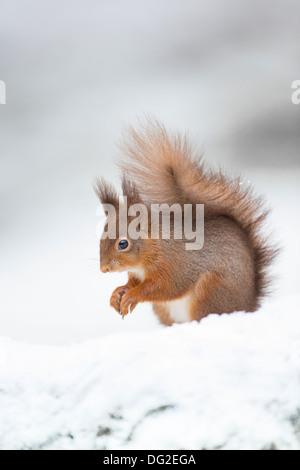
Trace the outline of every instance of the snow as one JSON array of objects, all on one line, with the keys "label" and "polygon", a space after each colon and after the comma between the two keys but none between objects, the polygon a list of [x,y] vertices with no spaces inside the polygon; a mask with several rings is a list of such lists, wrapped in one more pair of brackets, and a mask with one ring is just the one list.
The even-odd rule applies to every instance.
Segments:
[{"label": "snow", "polygon": [[299,296],[291,296],[265,304],[263,308],[252,314],[241,312],[229,315],[210,315],[200,323],[194,322],[148,332],[122,333],[67,346],[29,345],[1,336],[0,401],[1,414],[0,445],[2,449],[239,449],[300,449],[300,333]]}]

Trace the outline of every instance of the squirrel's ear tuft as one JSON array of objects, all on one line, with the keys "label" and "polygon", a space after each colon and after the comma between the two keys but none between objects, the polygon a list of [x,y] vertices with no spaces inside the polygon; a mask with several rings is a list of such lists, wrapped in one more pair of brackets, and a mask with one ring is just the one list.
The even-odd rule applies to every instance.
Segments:
[{"label": "squirrel's ear tuft", "polygon": [[142,203],[142,201],[137,188],[135,184],[129,179],[125,173],[123,173],[122,183],[122,187],[123,195],[127,197],[128,205],[131,205],[137,203]]},{"label": "squirrel's ear tuft", "polygon": [[110,204],[116,207],[118,203],[118,196],[114,188],[111,184],[106,182],[103,178],[97,178],[93,186],[95,192],[99,199],[102,205],[103,204]]}]

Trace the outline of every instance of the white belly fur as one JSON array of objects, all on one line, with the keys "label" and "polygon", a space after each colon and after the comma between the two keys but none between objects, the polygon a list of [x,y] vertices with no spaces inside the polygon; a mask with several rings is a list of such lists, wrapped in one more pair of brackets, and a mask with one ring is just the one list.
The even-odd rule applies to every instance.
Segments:
[{"label": "white belly fur", "polygon": [[[172,320],[176,323],[182,323],[190,321],[189,310],[190,297],[191,296],[187,295],[181,298],[171,301],[165,302],[165,305]],[[145,275],[144,270],[140,268],[130,269],[130,273],[134,274],[136,278],[143,282]]]},{"label": "white belly fur", "polygon": [[135,276],[140,282],[143,282],[145,277],[145,274],[143,269],[141,268],[134,268],[136,269],[131,269],[129,272]]},{"label": "white belly fur", "polygon": [[189,312],[189,310],[190,296],[188,295],[176,300],[166,302],[166,306],[169,312],[169,314],[172,320],[177,323],[181,323],[190,321]]}]

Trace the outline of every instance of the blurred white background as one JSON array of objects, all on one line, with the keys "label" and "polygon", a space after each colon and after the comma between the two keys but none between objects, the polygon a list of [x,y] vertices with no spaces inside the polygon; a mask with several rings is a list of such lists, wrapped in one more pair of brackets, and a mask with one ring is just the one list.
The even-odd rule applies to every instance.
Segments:
[{"label": "blurred white background", "polygon": [[98,269],[97,200],[92,188],[94,176],[101,175],[118,182],[112,159],[118,154],[117,142],[123,127],[145,113],[156,115],[168,127],[190,132],[209,165],[221,166],[231,174],[241,174],[265,195],[273,210],[270,226],[284,248],[275,270],[278,277],[274,296],[291,295],[300,291],[299,209],[300,193],[300,107],[291,103],[291,83],[300,77],[300,40],[299,23],[300,5],[298,1],[214,0],[208,2],[159,0],[52,0],[0,0],[0,79],[5,81],[7,89],[7,104],[0,107],[0,334],[29,342],[52,344],[67,344],[126,330],[146,330],[160,327],[148,305],[139,305],[133,314],[123,321],[108,305],[111,291],[123,281],[123,275],[102,275]]}]

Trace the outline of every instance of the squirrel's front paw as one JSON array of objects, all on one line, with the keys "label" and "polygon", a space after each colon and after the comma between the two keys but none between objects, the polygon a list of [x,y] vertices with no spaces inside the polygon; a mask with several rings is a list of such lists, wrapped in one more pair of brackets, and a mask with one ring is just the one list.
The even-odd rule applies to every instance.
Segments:
[{"label": "squirrel's front paw", "polygon": [[124,285],[126,286],[120,286],[115,289],[112,294],[110,300],[110,304],[118,313],[122,313],[120,311],[120,305],[122,297],[130,288],[131,287]]},{"label": "squirrel's front paw", "polygon": [[129,311],[132,312],[138,303],[134,296],[133,297],[130,291],[127,291],[122,297],[120,303],[120,312],[123,317],[129,313]]}]

